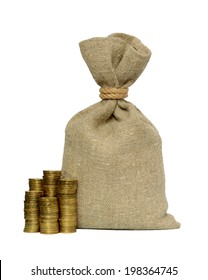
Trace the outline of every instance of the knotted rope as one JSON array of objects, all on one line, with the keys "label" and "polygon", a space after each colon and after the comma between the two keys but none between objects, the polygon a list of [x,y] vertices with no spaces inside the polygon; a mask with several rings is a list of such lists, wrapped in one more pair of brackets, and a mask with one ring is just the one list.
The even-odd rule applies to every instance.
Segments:
[{"label": "knotted rope", "polygon": [[99,95],[101,99],[108,99],[117,100],[126,98],[128,95],[128,88],[117,88],[109,87],[107,88],[100,88],[100,95]]}]

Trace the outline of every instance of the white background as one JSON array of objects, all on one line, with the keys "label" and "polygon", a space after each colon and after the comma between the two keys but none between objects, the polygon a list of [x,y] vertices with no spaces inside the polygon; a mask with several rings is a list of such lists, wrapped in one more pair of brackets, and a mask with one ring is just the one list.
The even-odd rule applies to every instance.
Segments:
[{"label": "white background", "polygon": [[[37,265],[43,269],[53,265],[57,268],[80,267],[86,266],[123,269],[127,266],[179,266],[179,276],[166,276],[136,277],[140,279],[207,279],[207,269],[208,197],[207,187],[208,145],[207,122],[208,118],[207,89],[208,42],[207,35],[208,22],[206,1],[128,0],[104,0],[49,1],[43,0],[7,1],[1,0],[0,5],[0,158],[1,163],[0,192],[1,221],[0,232],[0,258],[2,262],[2,279],[34,279],[39,277],[31,276],[31,269]],[[99,90],[80,54],[78,43],[82,40],[98,36],[106,36],[115,32],[124,32],[140,38],[152,51],[150,62],[142,75],[130,89],[128,100],[136,105],[157,127],[163,140],[163,152],[166,176],[166,192],[169,204],[169,213],[173,214],[182,225],[181,230],[157,231],[112,231],[78,230],[76,234],[66,235],[61,234],[55,235],[27,234],[23,232],[24,225],[23,210],[24,191],[28,189],[28,178],[42,177],[42,170],[61,168],[64,142],[64,130],[69,119],[77,112],[99,101]],[[137,279],[119,274],[111,279]],[[54,277],[52,279],[68,279],[69,277]],[[96,277],[104,279],[109,277]]]}]

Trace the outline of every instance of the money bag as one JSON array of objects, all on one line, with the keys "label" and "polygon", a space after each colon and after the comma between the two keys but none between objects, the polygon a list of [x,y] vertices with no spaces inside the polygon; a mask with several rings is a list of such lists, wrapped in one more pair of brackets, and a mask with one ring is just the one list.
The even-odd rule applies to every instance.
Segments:
[{"label": "money bag", "polygon": [[[181,227],[173,216],[167,213],[168,205],[165,192],[165,179],[163,163],[161,138],[156,128],[132,103],[126,101],[129,87],[134,83],[144,70],[151,56],[151,52],[140,40],[133,36],[121,33],[116,33],[106,37],[97,37],[82,41],[80,45],[81,53],[94,79],[99,86],[101,101],[76,114],[67,124],[65,132],[65,142],[62,169],[62,178],[73,179],[78,179],[78,228],[101,229],[133,229],[138,230],[151,229],[175,229]],[[84,94],[91,94],[90,87]]]}]

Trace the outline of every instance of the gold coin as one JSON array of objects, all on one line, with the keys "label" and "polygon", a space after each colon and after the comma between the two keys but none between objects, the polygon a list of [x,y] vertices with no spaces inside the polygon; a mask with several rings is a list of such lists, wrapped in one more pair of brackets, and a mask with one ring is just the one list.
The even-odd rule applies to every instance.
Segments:
[{"label": "gold coin", "polygon": [[24,202],[24,207],[27,208],[27,207],[30,208],[39,208],[39,204],[38,201],[34,202],[30,202],[29,200],[29,202],[27,201]]},{"label": "gold coin", "polygon": [[47,186],[45,187],[53,185],[54,186],[57,188],[58,186],[58,182],[54,181],[46,181],[48,182],[44,182],[44,187]]},{"label": "gold coin", "polygon": [[76,226],[77,224],[77,220],[72,221],[74,220],[70,221],[72,220],[68,221],[60,221],[59,224],[63,226]]},{"label": "gold coin", "polygon": [[77,186],[78,184],[78,180],[74,180],[63,178],[61,178],[60,181],[60,185],[66,185],[75,186],[73,185]]},{"label": "gold coin", "polygon": [[49,203],[53,202],[57,203],[57,198],[51,198],[45,197],[41,197],[40,200],[41,203]]},{"label": "gold coin", "polygon": [[58,212],[59,210],[58,206],[57,205],[53,206],[46,206],[40,205],[40,211],[43,212],[49,213],[54,212]]},{"label": "gold coin", "polygon": [[29,182],[32,183],[34,183],[37,184],[35,183],[39,184],[43,183],[43,179],[41,178],[29,178]]},{"label": "gold coin", "polygon": [[43,184],[43,179],[38,178],[32,179],[34,178],[30,178],[29,180],[29,184],[30,188],[32,186],[36,186],[39,187],[37,186],[41,187]]},{"label": "gold coin", "polygon": [[40,196],[44,193],[41,191],[25,191],[25,195],[30,196],[36,196],[40,195]]},{"label": "gold coin", "polygon": [[76,214],[77,212],[76,208],[72,209],[59,209],[61,210],[58,212],[63,213],[68,214],[66,213],[71,214]]},{"label": "gold coin", "polygon": [[30,220],[31,222],[35,222],[35,221],[39,222],[39,215],[35,216],[36,215],[31,216],[33,215],[29,215],[25,214],[24,217],[24,219]]},{"label": "gold coin", "polygon": [[40,213],[40,219],[41,221],[45,219],[46,221],[47,219],[47,223],[49,221],[53,222],[54,219],[54,223],[55,221],[56,223],[59,218],[59,215],[52,215],[54,216],[50,215],[41,215]]},{"label": "gold coin", "polygon": [[24,210],[24,213],[28,215],[39,215],[39,211],[35,211],[31,210],[33,211],[29,210]]},{"label": "gold coin", "polygon": [[53,231],[48,230],[50,231],[45,230],[47,231],[41,230],[40,233],[43,234],[58,234],[59,232],[59,230]]},{"label": "gold coin", "polygon": [[29,188],[29,192],[30,191],[43,192],[43,186],[30,186]]},{"label": "gold coin", "polygon": [[24,230],[25,233],[36,233],[40,232],[40,231],[39,227],[35,228],[37,227],[31,227],[33,228],[27,227],[25,227]]},{"label": "gold coin", "polygon": [[73,203],[77,202],[77,198],[75,196],[71,196],[63,195],[58,197],[59,201],[59,203]]},{"label": "gold coin", "polygon": [[66,213],[70,214],[74,214],[73,215],[77,213],[76,209],[71,209],[67,210],[69,209],[65,210],[61,209],[59,212],[63,214],[63,213],[68,214]]},{"label": "gold coin", "polygon": [[59,232],[75,232],[76,231],[76,227],[64,227],[60,226],[59,228]]},{"label": "gold coin", "polygon": [[44,170],[43,172],[44,176],[46,174],[56,174],[57,176],[61,176],[61,170]]},{"label": "gold coin", "polygon": [[40,223],[40,229],[42,230],[46,229],[44,230],[50,230],[48,229],[53,230],[58,230],[59,228],[59,224],[58,223],[50,224]]},{"label": "gold coin", "polygon": [[75,211],[60,211],[60,217],[61,215],[64,216],[77,216],[77,212]]}]

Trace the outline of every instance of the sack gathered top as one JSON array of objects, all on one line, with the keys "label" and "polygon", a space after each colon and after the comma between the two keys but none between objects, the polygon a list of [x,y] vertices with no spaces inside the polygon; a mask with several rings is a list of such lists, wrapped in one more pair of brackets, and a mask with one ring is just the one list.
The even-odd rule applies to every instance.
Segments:
[{"label": "sack gathered top", "polygon": [[124,100],[128,95],[129,87],[134,83],[144,70],[151,56],[151,51],[136,37],[121,33],[116,33],[106,37],[97,37],[80,42],[81,53],[94,79],[99,86],[99,94],[101,101],[76,114],[68,123],[65,133],[65,142],[62,169],[62,178],[73,179],[78,179],[78,228],[101,229],[133,229],[137,230],[158,229],[175,229],[181,227],[173,216],[167,213],[168,205],[165,192],[165,180],[162,153],[161,139],[157,130],[149,120],[131,103]]}]

